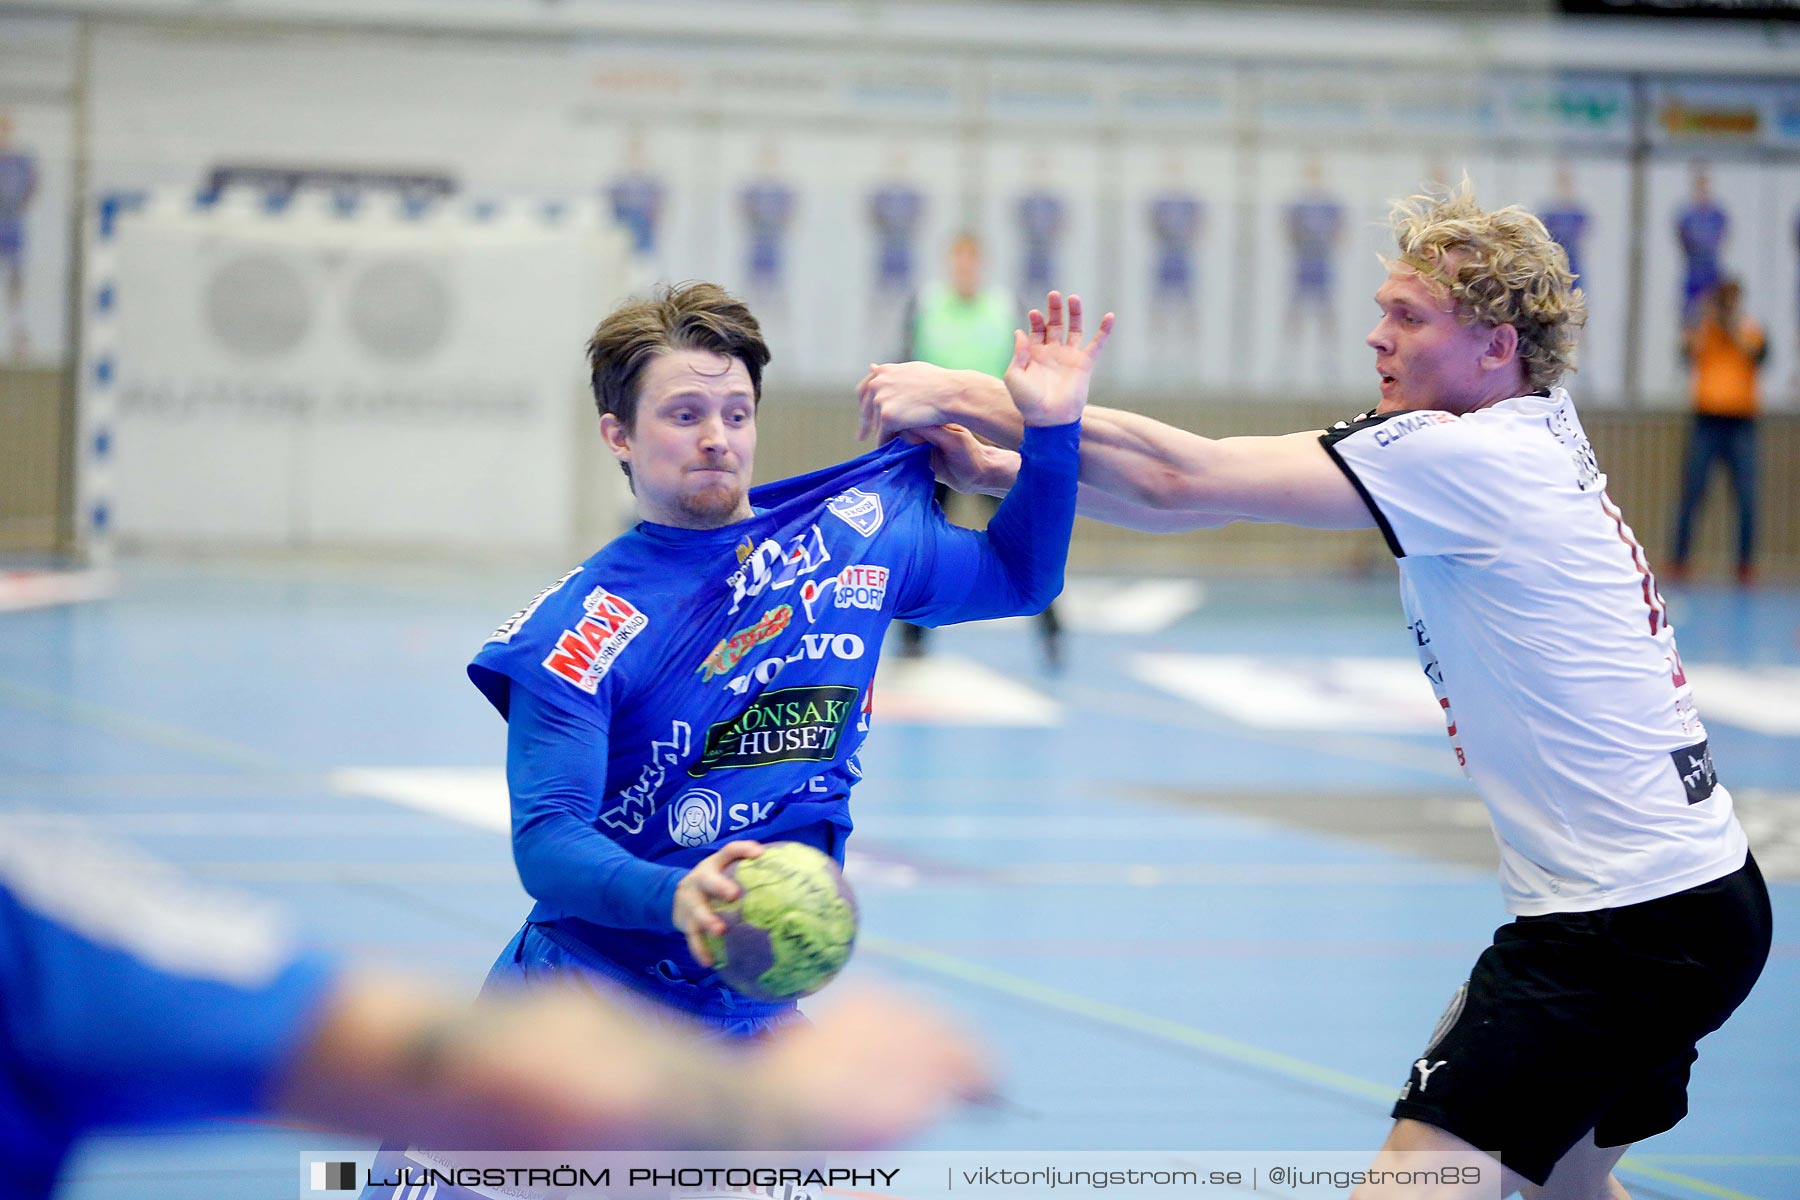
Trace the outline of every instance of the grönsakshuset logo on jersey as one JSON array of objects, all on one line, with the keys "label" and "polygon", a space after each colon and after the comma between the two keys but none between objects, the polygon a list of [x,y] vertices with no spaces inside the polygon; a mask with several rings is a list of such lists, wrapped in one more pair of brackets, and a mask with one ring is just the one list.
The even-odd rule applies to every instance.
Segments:
[{"label": "gr\u00f6nsakshuset logo on jersey", "polygon": [[754,768],[787,762],[817,762],[829,760],[836,754],[842,735],[857,712],[858,687],[844,685],[820,685],[771,690],[755,697],[740,714],[709,727],[700,758],[686,769],[689,776],[697,779],[716,769]]}]

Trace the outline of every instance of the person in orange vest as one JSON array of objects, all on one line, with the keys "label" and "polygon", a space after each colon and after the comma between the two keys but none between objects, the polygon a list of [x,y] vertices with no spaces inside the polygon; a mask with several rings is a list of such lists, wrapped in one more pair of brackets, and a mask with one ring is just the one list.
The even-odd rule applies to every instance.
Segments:
[{"label": "person in orange vest", "polygon": [[1728,469],[1738,511],[1737,576],[1740,584],[1753,582],[1753,549],[1757,485],[1756,464],[1757,371],[1767,356],[1766,336],[1757,321],[1741,312],[1741,286],[1735,278],[1723,278],[1702,303],[1698,318],[1684,334],[1684,352],[1691,366],[1694,417],[1685,459],[1671,575],[1677,579],[1685,574],[1692,540],[1693,518],[1702,501],[1715,459],[1723,459]]}]

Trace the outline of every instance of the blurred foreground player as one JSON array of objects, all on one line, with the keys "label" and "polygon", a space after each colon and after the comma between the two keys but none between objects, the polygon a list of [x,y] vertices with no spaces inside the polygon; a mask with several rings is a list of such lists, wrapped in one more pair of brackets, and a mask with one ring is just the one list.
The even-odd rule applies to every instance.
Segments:
[{"label": "blurred foreground player", "polygon": [[[1090,347],[1018,341],[1008,380],[1020,398],[1005,402],[1025,428],[1018,486],[982,534],[949,525],[933,499],[933,448],[898,440],[856,460],[750,491],[762,368],[770,355],[746,306],[714,285],[697,282],[621,307],[600,324],[588,348],[603,440],[630,479],[639,523],[531,601],[488,640],[468,668],[472,680],[507,720],[514,859],[536,907],[496,964],[489,985],[562,976],[602,976],[727,1037],[754,1037],[795,1016],[794,1003],[752,1000],[719,979],[701,934],[725,932],[709,901],[738,895],[724,867],[760,852],[760,840],[797,840],[841,861],[852,826],[847,804],[871,717],[872,683],[886,626],[896,618],[934,624],[1038,612],[1060,589],[1074,511],[1080,411],[1100,337]],[[934,429],[926,436],[948,447],[969,435]]]},{"label": "blurred foreground player", "polygon": [[242,896],[209,892],[123,849],[0,819],[0,1196],[46,1197],[74,1140],[96,1126],[169,1124],[203,1116],[265,1112],[353,1132],[516,1149],[849,1147],[883,1144],[910,1134],[952,1098],[982,1084],[970,1046],[930,1013],[875,994],[849,999],[812,1024],[735,1054],[648,1024],[627,1006],[576,988],[542,989],[465,1006],[446,1003],[420,979],[367,975],[287,946],[278,921]]},{"label": "blurred foreground player", "polygon": [[[1500,846],[1503,893],[1515,920],[1499,929],[1412,1068],[1384,1151],[1483,1149],[1500,1155],[1506,1190],[1582,1200],[1626,1195],[1609,1173],[1630,1142],[1668,1130],[1686,1114],[1686,1083],[1697,1040],[1722,1024],[1753,987],[1770,949],[1770,902],[1709,749],[1647,559],[1615,506],[1561,379],[1584,311],[1563,255],[1538,220],[1519,208],[1482,211],[1465,186],[1458,195],[1416,197],[1395,207],[1397,253],[1375,298],[1382,316],[1370,335],[1382,400],[1373,412],[1329,431],[1209,440],[1130,413],[1089,408],[1083,421],[1081,513],[1151,532],[1212,527],[1242,519],[1341,529],[1379,528],[1397,559],[1409,633],[1445,712],[1454,752],[1486,802]],[[864,430],[907,430],[953,420],[998,443],[1017,435],[1006,398],[984,378],[911,363],[878,367],[863,383]],[[976,449],[944,472],[962,487],[1003,490],[1012,470],[1005,450]],[[1431,1195],[1427,1190],[1362,1188],[1358,1197]]]}]

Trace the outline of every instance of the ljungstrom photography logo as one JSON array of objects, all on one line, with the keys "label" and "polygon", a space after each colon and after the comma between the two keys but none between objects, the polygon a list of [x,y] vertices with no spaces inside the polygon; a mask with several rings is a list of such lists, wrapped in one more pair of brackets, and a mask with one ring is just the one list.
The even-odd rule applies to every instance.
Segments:
[{"label": "ljungstrom photography logo", "polygon": [[312,1191],[356,1191],[355,1175],[356,1163],[347,1162],[314,1162],[310,1164],[310,1183]]}]

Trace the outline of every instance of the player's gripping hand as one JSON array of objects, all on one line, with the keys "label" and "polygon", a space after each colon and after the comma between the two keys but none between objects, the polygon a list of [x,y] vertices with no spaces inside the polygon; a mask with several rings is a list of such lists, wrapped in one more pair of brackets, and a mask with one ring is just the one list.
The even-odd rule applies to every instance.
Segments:
[{"label": "player's gripping hand", "polygon": [[1027,426],[1051,426],[1068,424],[1079,419],[1087,401],[1088,386],[1094,366],[1114,326],[1114,314],[1106,313],[1094,338],[1083,346],[1083,313],[1079,296],[1068,296],[1066,320],[1061,292],[1049,292],[1046,305],[1048,315],[1035,309],[1028,315],[1029,331],[1015,331],[1014,357],[1004,376],[1005,385]]},{"label": "player's gripping hand", "polygon": [[919,361],[873,365],[858,386],[859,420],[858,441],[878,433],[882,441],[901,431],[943,424],[947,418],[946,406],[967,384],[966,376],[982,377],[979,372],[956,371]]},{"label": "player's gripping hand", "polygon": [[685,935],[690,952],[701,965],[709,968],[715,965],[704,935],[724,936],[726,924],[711,907],[711,900],[730,902],[741,894],[741,887],[724,872],[725,867],[736,861],[758,857],[765,851],[761,843],[750,840],[736,840],[727,844],[695,865],[677,884],[672,907],[672,916],[676,929]]},{"label": "player's gripping hand", "polygon": [[997,497],[1004,496],[1016,480],[1020,462],[1019,454],[983,442],[963,426],[955,423],[909,430],[902,436],[914,443],[929,443],[933,448],[931,462],[936,478],[954,490],[966,494],[985,494]]}]

